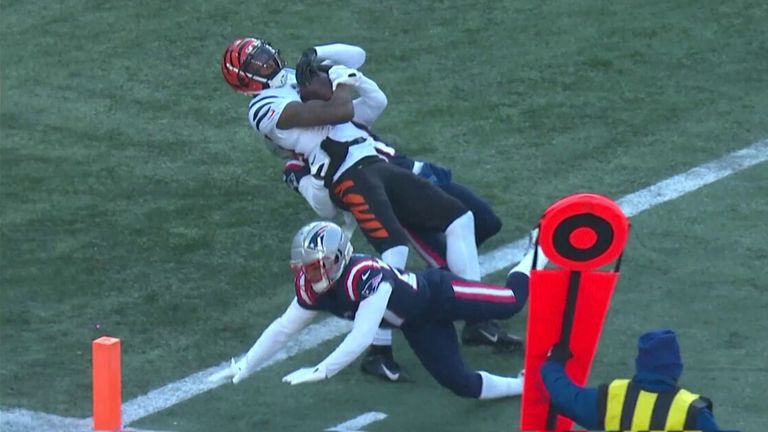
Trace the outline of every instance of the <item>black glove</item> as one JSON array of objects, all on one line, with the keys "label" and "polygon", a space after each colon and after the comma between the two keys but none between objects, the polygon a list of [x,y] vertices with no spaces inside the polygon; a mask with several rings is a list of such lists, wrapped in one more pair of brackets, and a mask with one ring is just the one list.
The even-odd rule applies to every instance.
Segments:
[{"label": "black glove", "polygon": [[554,361],[563,364],[568,360],[574,356],[570,351],[567,345],[557,342],[550,350],[548,356],[548,360]]},{"label": "black glove", "polygon": [[296,79],[299,86],[305,86],[309,84],[317,73],[316,63],[317,55],[316,48],[312,47],[303,51],[300,59],[296,65]]}]

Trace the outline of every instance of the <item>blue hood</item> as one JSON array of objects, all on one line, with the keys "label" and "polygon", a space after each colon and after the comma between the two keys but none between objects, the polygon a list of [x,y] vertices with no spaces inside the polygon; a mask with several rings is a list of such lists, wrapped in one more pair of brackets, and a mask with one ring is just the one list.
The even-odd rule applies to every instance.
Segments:
[{"label": "blue hood", "polygon": [[672,381],[676,382],[682,373],[683,367],[678,344],[675,332],[670,329],[662,329],[645,333],[638,339],[638,353],[636,359],[636,374],[643,376],[655,375],[671,379]]}]

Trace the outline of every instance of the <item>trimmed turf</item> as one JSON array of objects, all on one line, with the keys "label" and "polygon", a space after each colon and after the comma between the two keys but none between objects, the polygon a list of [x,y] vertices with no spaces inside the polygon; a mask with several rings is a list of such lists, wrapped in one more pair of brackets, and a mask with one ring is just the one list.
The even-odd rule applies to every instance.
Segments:
[{"label": "trimmed turf", "polygon": [[[255,335],[288,303],[287,244],[295,229],[314,216],[298,197],[280,184],[280,166],[249,130],[245,117],[246,99],[228,90],[219,75],[218,59],[230,39],[255,32],[273,41],[291,64],[306,45],[327,41],[347,41],[364,46],[370,55],[364,69],[388,93],[390,105],[376,128],[409,154],[451,166],[457,178],[491,200],[506,226],[485,250],[521,237],[551,201],[573,191],[594,191],[618,197],[768,136],[768,51],[764,30],[768,6],[759,1],[539,2],[455,1],[340,4],[329,1],[292,5],[191,0],[182,2],[4,1],[0,15],[0,342],[0,404],[84,418],[90,411],[90,341],[103,333],[121,337],[124,348],[124,396],[126,400],[218,362],[248,347]],[[666,323],[681,329],[688,368],[684,383],[713,397],[726,424],[755,429],[762,409],[738,391],[765,380],[765,369],[730,356],[739,349],[746,360],[766,357],[759,338],[766,279],[758,264],[765,259],[766,169],[763,165],[636,218],[620,288],[595,369],[596,379],[628,372],[635,337],[645,328]],[[400,343],[400,352],[419,380],[404,393],[399,387],[377,386],[351,370],[324,385],[295,391],[279,384],[280,373],[322,357],[332,342],[241,387],[213,392],[147,420],[147,425],[222,424],[301,428],[296,419],[268,415],[286,410],[302,391],[301,404],[313,404],[312,427],[328,427],[381,405],[391,418],[375,427],[487,428],[516,423],[517,402],[482,404],[452,399],[429,381]],[[481,350],[468,352],[472,364],[512,374],[521,362],[491,356]],[[200,419],[200,407],[218,401],[221,418]],[[261,379],[276,396],[263,401]],[[704,293],[713,297],[694,301],[689,296]]]}]

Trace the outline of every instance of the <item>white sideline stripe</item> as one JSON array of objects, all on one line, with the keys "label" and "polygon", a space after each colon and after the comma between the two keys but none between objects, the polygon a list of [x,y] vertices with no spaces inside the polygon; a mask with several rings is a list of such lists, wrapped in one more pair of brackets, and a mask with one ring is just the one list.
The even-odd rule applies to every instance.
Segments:
[{"label": "white sideline stripe", "polygon": [[[11,408],[0,411],[0,431],[7,432],[27,432],[31,431],[40,432],[48,431],[65,432],[92,432],[92,423],[91,419],[81,419],[54,415],[40,412],[17,408]],[[160,431],[131,428],[123,428],[121,432],[172,432],[170,431]]]},{"label": "white sideline stripe", "polygon": [[[670,178],[619,199],[618,202],[629,217],[655,206],[671,200],[709,184],[729,175],[768,160],[768,139],[764,139],[749,146]],[[129,401],[123,405],[124,421],[126,425],[165,409],[219,386],[224,383],[208,383],[207,376],[227,366],[225,362],[164,386]],[[351,323],[335,318],[329,318],[307,328],[264,367],[310,349],[350,330]],[[527,244],[527,238],[523,238],[486,254],[481,257],[481,270],[483,275],[500,270],[512,262],[519,259]],[[16,424],[6,420],[9,412],[20,411],[32,413],[42,422],[49,421],[52,415],[24,410],[11,410],[1,409],[0,414],[0,425],[3,431]],[[78,421],[85,421],[89,423],[90,419],[83,420],[61,417],[61,422]]]},{"label": "white sideline stripe", "polygon": [[373,412],[368,412],[354,418],[331,428],[325,429],[326,432],[364,432],[359,429],[371,423],[382,420],[387,417],[387,414],[375,411]]}]

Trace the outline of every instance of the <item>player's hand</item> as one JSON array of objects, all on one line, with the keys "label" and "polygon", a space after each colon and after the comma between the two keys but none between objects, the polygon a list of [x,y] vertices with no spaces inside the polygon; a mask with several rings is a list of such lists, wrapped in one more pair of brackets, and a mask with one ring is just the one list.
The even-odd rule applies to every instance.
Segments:
[{"label": "player's hand", "polygon": [[317,72],[315,64],[317,57],[317,53],[316,48],[312,47],[303,51],[300,59],[296,65],[296,79],[299,86],[306,86],[311,82]]},{"label": "player's hand", "polygon": [[283,171],[283,179],[286,184],[298,193],[299,191],[299,186],[301,179],[310,174],[310,168],[304,161],[297,159],[291,159],[285,163]]},{"label": "player's hand", "polygon": [[356,86],[359,82],[363,74],[357,70],[342,65],[338,65],[330,68],[328,71],[329,78],[332,84],[332,89],[335,91],[338,85],[343,84],[345,85]]},{"label": "player's hand", "polygon": [[292,385],[315,382],[327,379],[327,374],[324,366],[319,365],[314,367],[303,368],[293,372],[290,374],[283,377],[282,381]]},{"label": "player's hand", "polygon": [[232,380],[233,383],[237,384],[240,380],[235,381],[234,379],[242,370],[239,364],[232,358],[229,366],[215,373],[208,377],[208,381],[213,383],[217,383]]}]

